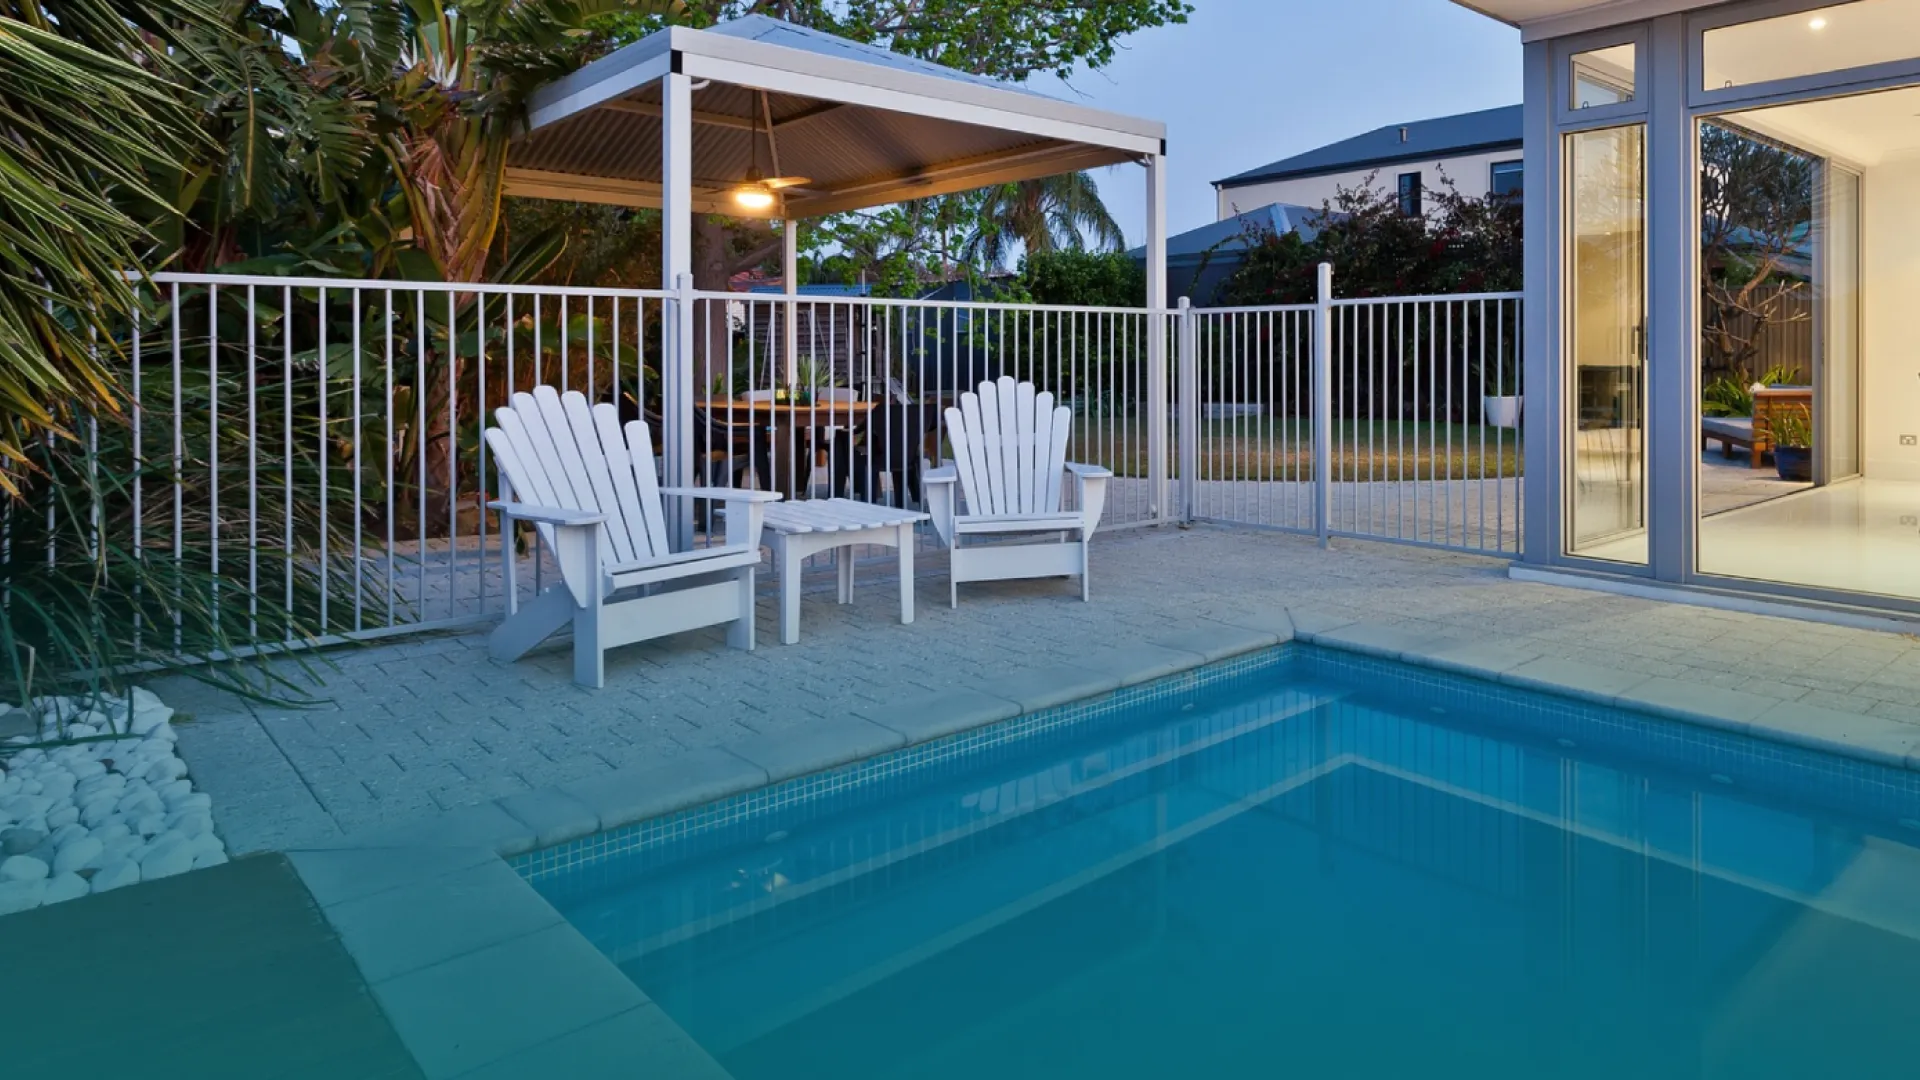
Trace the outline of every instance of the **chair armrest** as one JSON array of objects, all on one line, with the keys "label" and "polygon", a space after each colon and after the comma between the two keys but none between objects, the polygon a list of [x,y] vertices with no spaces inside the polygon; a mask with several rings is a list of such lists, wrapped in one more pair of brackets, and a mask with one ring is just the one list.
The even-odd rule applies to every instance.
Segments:
[{"label": "chair armrest", "polygon": [[581,526],[602,524],[605,520],[605,514],[594,510],[552,508],[501,500],[496,500],[488,503],[489,508],[496,510],[509,518],[556,526]]},{"label": "chair armrest", "polygon": [[663,487],[658,490],[664,496],[687,497],[749,503],[769,503],[779,501],[784,497],[779,492],[763,491],[725,487]]},{"label": "chair armrest", "polygon": [[957,542],[956,522],[958,497],[957,485],[958,479],[957,467],[952,464],[946,464],[922,471],[922,481],[925,498],[925,509],[930,513],[936,532],[950,548]]},{"label": "chair armrest", "polygon": [[1074,463],[1065,463],[1065,469],[1074,484],[1084,536],[1091,537],[1104,511],[1107,483],[1113,475],[1110,469],[1102,466]]}]

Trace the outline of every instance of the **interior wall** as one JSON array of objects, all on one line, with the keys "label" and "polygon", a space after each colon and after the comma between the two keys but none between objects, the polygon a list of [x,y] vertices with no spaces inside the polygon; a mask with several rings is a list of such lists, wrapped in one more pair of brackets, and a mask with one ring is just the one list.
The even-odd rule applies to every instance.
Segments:
[{"label": "interior wall", "polygon": [[1920,158],[1905,158],[1869,168],[1865,172],[1862,298],[1863,467],[1868,478],[1920,481],[1920,446],[1902,446],[1901,435],[1920,436]]}]

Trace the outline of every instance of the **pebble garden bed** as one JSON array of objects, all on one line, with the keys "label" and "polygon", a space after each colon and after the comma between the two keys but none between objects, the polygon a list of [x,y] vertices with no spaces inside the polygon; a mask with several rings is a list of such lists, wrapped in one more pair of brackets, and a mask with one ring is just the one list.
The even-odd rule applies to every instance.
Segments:
[{"label": "pebble garden bed", "polygon": [[0,718],[0,814],[0,916],[226,862],[226,850],[213,828],[210,795],[194,790],[186,764],[176,752],[173,711],[150,692],[135,688],[127,698],[38,698],[28,710],[15,709]]}]

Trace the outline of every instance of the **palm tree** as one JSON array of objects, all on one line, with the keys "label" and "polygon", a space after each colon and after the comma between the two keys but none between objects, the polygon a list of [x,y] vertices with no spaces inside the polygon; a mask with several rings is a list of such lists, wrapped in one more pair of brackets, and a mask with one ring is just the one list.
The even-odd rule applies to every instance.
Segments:
[{"label": "palm tree", "polygon": [[216,14],[195,0],[83,0],[49,4],[40,0],[0,0],[0,200],[0,350],[0,490],[18,496],[21,476],[32,468],[26,449],[46,434],[61,433],[78,410],[113,416],[121,408],[110,361],[112,330],[135,308],[135,293],[127,277],[148,234],[120,200],[161,201],[146,183],[145,172],[203,148],[193,113],[180,90],[187,65],[198,62],[197,36],[220,31]]},{"label": "palm tree", "polygon": [[1093,177],[1084,171],[1000,185],[983,192],[978,221],[964,248],[967,261],[995,269],[1004,268],[1016,243],[1029,254],[1066,250],[1118,250],[1124,243],[1123,233],[1102,201]]}]

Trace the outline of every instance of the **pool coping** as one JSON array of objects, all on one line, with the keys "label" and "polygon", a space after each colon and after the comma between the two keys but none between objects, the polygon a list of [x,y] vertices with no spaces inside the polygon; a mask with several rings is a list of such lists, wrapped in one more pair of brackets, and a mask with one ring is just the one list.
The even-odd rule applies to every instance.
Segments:
[{"label": "pool coping", "polygon": [[1522,638],[1466,638],[1310,609],[1292,608],[1217,618],[1176,635],[1091,652],[1070,663],[858,710],[850,715],[717,747],[692,750],[656,764],[617,770],[582,781],[507,796],[420,820],[350,834],[332,846],[482,846],[508,857],[574,840],[873,756],[1290,642],[1300,642],[1487,680],[1576,701],[1595,703],[1891,767],[1920,771],[1920,725],[1549,656],[1536,644]]},{"label": "pool coping", "polygon": [[[1465,638],[1407,625],[1300,607],[1216,617],[1179,634],[1084,654],[1073,662],[859,710],[849,715],[556,787],[529,791],[288,853],[407,1046],[431,1078],[510,1076],[533,1062],[578,1061],[569,1076],[628,1075],[632,1061],[614,1062],[605,1051],[643,1049],[690,1077],[725,1080],[727,1074],[503,860],[882,754],[1291,642],[1371,656],[1902,769],[1920,771],[1920,726],[1553,657],[1525,638]],[[580,1025],[563,1031],[538,1009],[502,1008],[500,988],[509,987],[532,1003],[564,995]],[[450,1044],[449,1012],[471,1029],[476,1016],[492,1016],[479,1035],[483,1049]],[[466,1007],[452,1010],[440,997],[466,988]]]}]

